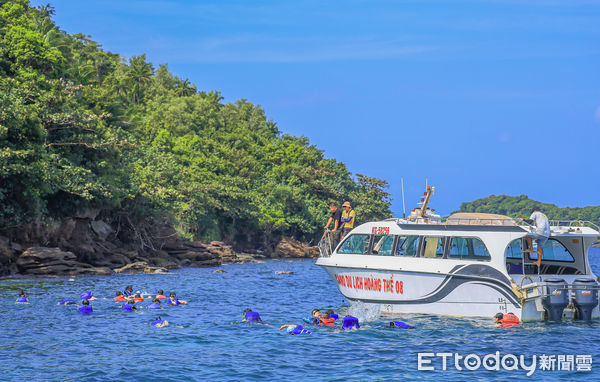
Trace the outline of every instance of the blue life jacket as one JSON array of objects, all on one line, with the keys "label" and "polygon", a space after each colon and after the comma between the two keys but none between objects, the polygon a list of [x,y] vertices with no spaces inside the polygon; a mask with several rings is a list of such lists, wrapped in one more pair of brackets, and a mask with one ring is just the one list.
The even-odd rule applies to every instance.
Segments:
[{"label": "blue life jacket", "polygon": [[390,323],[390,327],[395,327],[401,329],[414,329],[414,327],[405,323],[401,321],[393,321],[391,322]]},{"label": "blue life jacket", "polygon": [[80,295],[80,299],[83,300],[87,300],[91,299],[92,295],[92,293],[88,291],[84,292]]},{"label": "blue life jacket", "polygon": [[167,302],[168,304],[173,305],[178,305],[182,303],[176,298],[175,297],[174,301],[171,301],[169,297],[169,300]]},{"label": "blue life jacket", "polygon": [[337,320],[339,318],[338,314],[332,313],[330,314],[330,318],[334,318],[332,319]]},{"label": "blue life jacket", "polygon": [[71,300],[62,300],[58,303],[61,305],[70,305],[75,304],[75,301]]},{"label": "blue life jacket", "polygon": [[259,313],[251,311],[247,311],[249,312],[245,312],[244,316],[244,320],[246,321],[261,322],[261,319]]},{"label": "blue life jacket", "polygon": [[309,316],[305,318],[302,320],[309,324],[317,325],[318,323],[318,318],[313,316]]},{"label": "blue life jacket", "polygon": [[345,316],[343,322],[342,329],[347,330],[355,328],[358,329],[360,328],[359,322],[357,318],[352,316]]},{"label": "blue life jacket", "polygon": [[160,324],[164,322],[164,320],[153,320],[151,323],[151,325],[156,326],[158,324]]},{"label": "blue life jacket", "polygon": [[78,312],[82,314],[90,314],[94,311],[93,310],[92,306],[88,305],[83,305],[78,308]]},{"label": "blue life jacket", "polygon": [[132,295],[129,291],[125,289],[123,292],[123,295],[127,297],[130,297]]},{"label": "blue life jacket", "polygon": [[17,298],[16,302],[23,303],[24,303],[28,302],[27,297],[23,296]]},{"label": "blue life jacket", "polygon": [[122,309],[125,311],[133,311],[133,304],[129,304],[127,303],[122,305]]},{"label": "blue life jacket", "polygon": [[161,307],[160,303],[152,303],[147,306],[148,309],[160,309]]},{"label": "blue life jacket", "polygon": [[287,332],[292,335],[307,334],[311,334],[311,332],[305,329],[300,325],[295,326],[297,327],[291,328],[293,327],[288,327]]}]

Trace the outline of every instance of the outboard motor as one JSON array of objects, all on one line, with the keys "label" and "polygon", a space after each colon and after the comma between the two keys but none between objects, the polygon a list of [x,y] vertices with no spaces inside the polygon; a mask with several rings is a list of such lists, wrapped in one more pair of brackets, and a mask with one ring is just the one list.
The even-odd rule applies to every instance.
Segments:
[{"label": "outboard motor", "polygon": [[596,282],[593,278],[576,278],[572,285],[574,293],[573,303],[577,311],[577,318],[586,321],[590,321],[593,309],[599,304],[598,295],[598,286]]},{"label": "outboard motor", "polygon": [[564,279],[556,278],[549,278],[545,280],[545,291],[544,296],[542,299],[542,304],[547,314],[547,319],[553,321],[561,321],[564,308],[569,304],[569,293],[568,285]]}]

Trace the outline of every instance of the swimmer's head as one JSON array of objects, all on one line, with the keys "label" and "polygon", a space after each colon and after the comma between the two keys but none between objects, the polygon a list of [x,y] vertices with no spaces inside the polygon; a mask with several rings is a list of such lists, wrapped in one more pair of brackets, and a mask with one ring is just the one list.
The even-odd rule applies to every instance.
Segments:
[{"label": "swimmer's head", "polygon": [[161,289],[162,290],[158,290],[158,294],[160,295],[164,295],[164,291]]},{"label": "swimmer's head", "polygon": [[139,294],[137,294],[133,297],[140,298],[141,298],[141,295]]},{"label": "swimmer's head", "polygon": [[135,301],[131,300],[128,300],[127,304],[133,304],[131,305],[135,304]]},{"label": "swimmer's head", "polygon": [[322,315],[322,318],[327,319],[331,318],[330,317],[330,314],[328,312],[324,312]]},{"label": "swimmer's head", "polygon": [[170,292],[170,297],[175,298],[176,297],[176,293],[174,292]]},{"label": "swimmer's head", "polygon": [[497,313],[494,317],[494,322],[498,322],[503,319],[503,313],[499,313],[501,312]]},{"label": "swimmer's head", "polygon": [[244,310],[244,313],[249,312],[253,311],[251,310],[253,309],[248,308]]},{"label": "swimmer's head", "polygon": [[157,298],[156,298],[152,301],[155,303],[160,303],[160,300]]},{"label": "swimmer's head", "polygon": [[321,313],[319,309],[314,309],[312,312],[312,316],[317,317],[321,317]]},{"label": "swimmer's head", "polygon": [[126,286],[125,290],[129,291],[130,293],[133,292],[133,289],[131,285],[127,286]]},{"label": "swimmer's head", "polygon": [[19,296],[25,296],[25,294],[23,290],[20,290],[19,292]]},{"label": "swimmer's head", "polygon": [[325,313],[330,315],[335,313],[333,310],[329,309],[325,311]]},{"label": "swimmer's head", "polygon": [[82,304],[85,305],[89,305],[89,300],[85,299],[83,301],[82,299]]},{"label": "swimmer's head", "polygon": [[117,290],[116,295],[118,297],[123,295],[123,293],[119,291],[118,291]]}]

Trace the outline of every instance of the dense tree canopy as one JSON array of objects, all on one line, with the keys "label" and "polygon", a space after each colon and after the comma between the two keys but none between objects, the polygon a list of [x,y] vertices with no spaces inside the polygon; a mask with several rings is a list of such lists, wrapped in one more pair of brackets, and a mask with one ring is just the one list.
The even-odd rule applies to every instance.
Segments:
[{"label": "dense tree canopy", "polygon": [[268,119],[263,109],[245,100],[225,104],[219,92],[198,91],[193,84],[170,73],[166,64],[155,67],[143,54],[127,59],[104,50],[87,36],[66,34],[53,23],[51,6],[32,8],[27,0],[0,1],[0,228],[67,216],[77,209],[89,207],[167,218],[184,234],[204,239],[261,240],[284,234],[307,240],[317,234],[327,218],[327,205],[331,201],[351,200],[360,221],[390,217],[390,198],[385,181],[357,174],[355,179],[342,162],[327,158],[305,138],[282,134],[275,123]]},{"label": "dense tree canopy", "polygon": [[490,195],[492,196],[461,204],[459,212],[475,212],[500,214],[518,218],[528,218],[534,206],[539,206],[549,219],[556,220],[585,220],[593,222],[600,225],[600,206],[590,207],[570,207],[560,208],[553,204],[543,203],[530,199],[525,195],[516,196],[498,195]]}]

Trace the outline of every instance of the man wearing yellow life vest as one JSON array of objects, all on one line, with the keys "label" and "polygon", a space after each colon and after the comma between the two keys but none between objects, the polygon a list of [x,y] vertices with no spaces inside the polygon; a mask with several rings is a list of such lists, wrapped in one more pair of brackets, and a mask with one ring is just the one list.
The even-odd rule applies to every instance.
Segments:
[{"label": "man wearing yellow life vest", "polygon": [[341,240],[343,240],[348,233],[353,229],[355,221],[355,211],[351,209],[350,202],[347,201],[343,203],[344,211],[342,212],[342,216],[341,221],[343,225],[342,227]]}]

